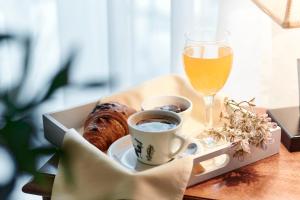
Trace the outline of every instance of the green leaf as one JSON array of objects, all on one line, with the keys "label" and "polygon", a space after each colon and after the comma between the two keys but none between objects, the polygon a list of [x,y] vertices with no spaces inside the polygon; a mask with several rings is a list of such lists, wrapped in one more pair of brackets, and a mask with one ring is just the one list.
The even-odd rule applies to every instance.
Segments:
[{"label": "green leaf", "polygon": [[30,62],[31,55],[32,49],[32,42],[30,37],[24,37],[22,40],[22,45],[24,54],[23,57],[23,71],[22,76],[19,82],[20,87],[24,82],[26,79],[28,75]]},{"label": "green leaf", "polygon": [[[48,89],[44,89],[48,87],[42,87],[39,94],[46,94],[34,98],[34,100],[24,105],[19,105],[16,100],[24,82],[28,76],[32,46],[31,39],[27,36],[22,37],[17,35],[9,34],[0,34],[0,44],[5,41],[20,43],[23,47],[24,54],[23,61],[23,72],[19,83],[13,88],[9,88],[0,92],[0,105],[4,108],[4,112],[1,111],[0,116],[0,145],[8,150],[9,153],[14,162],[16,171],[14,173],[14,178],[18,177],[21,173],[37,174],[36,169],[36,163],[38,158],[42,155],[47,155],[52,154],[58,151],[57,149],[50,147],[41,147],[33,149],[31,147],[31,142],[37,132],[37,125],[32,118],[32,112],[29,111],[50,98],[56,90],[67,85],[69,81],[69,72],[75,56],[75,51],[72,52],[64,64],[60,68],[60,69],[51,80]],[[66,168],[69,168],[67,156],[62,153],[59,153],[63,156],[62,162],[66,162]],[[9,194],[15,183],[11,184],[3,185],[8,187],[7,193]],[[2,199],[2,191],[3,186],[0,186],[0,199]],[[67,171],[69,178],[71,172]]]},{"label": "green leaf", "polygon": [[5,112],[1,115],[6,116],[13,116],[16,111],[17,107],[18,106],[16,106],[14,101],[11,101],[9,94],[9,92],[7,91],[5,91],[1,94],[0,99],[1,101],[5,107]]},{"label": "green leaf", "polygon": [[8,149],[16,163],[16,165],[17,171],[33,173],[35,169],[35,165],[36,157],[30,151],[30,142],[32,135],[32,133],[36,131],[34,124],[31,124],[31,123],[24,120],[19,120],[15,121],[10,119],[11,118],[7,118],[5,126],[1,129],[0,130],[0,134],[3,138],[5,147]]},{"label": "green leaf", "polygon": [[36,155],[48,155],[53,154],[58,152],[58,151],[55,147],[47,146],[41,146],[43,147],[38,147],[31,150],[32,153]]},{"label": "green leaf", "polygon": [[106,86],[108,83],[108,81],[104,80],[103,81],[91,82],[76,84],[72,84],[72,87],[76,87],[84,89],[87,88],[97,88]]},{"label": "green leaf", "polygon": [[10,194],[15,186],[17,179],[17,177],[13,177],[9,182],[4,185],[0,185],[0,199],[5,200],[9,198]]},{"label": "green leaf", "polygon": [[51,81],[50,86],[44,97],[42,98],[41,102],[45,102],[44,101],[49,99],[54,92],[58,89],[67,85],[68,85],[69,81],[69,72],[74,60],[75,56],[75,52],[73,51],[69,56],[65,63],[63,64],[61,68]]},{"label": "green leaf", "polygon": [[[76,52],[77,51],[73,50],[68,57],[68,58],[65,62],[60,68],[60,69],[54,76],[50,81],[50,85],[47,90],[44,96],[41,98],[36,97],[34,101],[30,102],[26,105],[19,108],[18,111],[21,112],[25,112],[30,110],[49,99],[54,93],[56,90],[68,85],[69,83],[69,72],[72,65],[76,56]],[[45,93],[42,91],[38,93],[40,94]],[[45,90],[43,89],[47,87],[42,87],[42,90]]]},{"label": "green leaf", "polygon": [[0,42],[6,41],[9,40],[16,39],[15,35],[11,34],[0,34]]},{"label": "green leaf", "polygon": [[25,82],[28,75],[31,55],[32,43],[30,37],[26,36],[19,39],[20,44],[21,42],[23,54],[22,71],[22,75],[16,86],[10,90],[9,94],[10,98],[10,100],[16,102],[16,101],[24,83]]}]

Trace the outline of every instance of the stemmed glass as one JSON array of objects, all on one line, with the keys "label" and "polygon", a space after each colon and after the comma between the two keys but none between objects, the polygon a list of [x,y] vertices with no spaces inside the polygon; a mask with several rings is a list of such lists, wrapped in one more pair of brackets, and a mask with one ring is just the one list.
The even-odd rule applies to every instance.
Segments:
[{"label": "stemmed glass", "polygon": [[190,82],[196,91],[203,95],[205,105],[206,121],[206,128],[213,128],[213,112],[212,108],[215,95],[224,85],[228,77],[231,70],[233,58],[233,52],[228,42],[229,33],[227,31],[213,30],[203,30],[194,30],[185,34],[185,45],[183,53],[183,58],[185,70],[187,76]]}]

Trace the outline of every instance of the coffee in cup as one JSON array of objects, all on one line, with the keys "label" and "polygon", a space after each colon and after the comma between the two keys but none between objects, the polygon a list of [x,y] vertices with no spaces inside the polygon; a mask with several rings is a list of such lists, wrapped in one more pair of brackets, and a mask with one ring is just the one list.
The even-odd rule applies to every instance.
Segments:
[{"label": "coffee in cup", "polygon": [[141,120],[138,122],[136,124],[137,129],[144,131],[153,132],[162,131],[166,131],[176,127],[178,124],[179,123],[175,120],[171,118],[148,118],[150,119],[145,119]]},{"label": "coffee in cup", "polygon": [[160,110],[148,110],[138,112],[130,116],[128,120],[129,130],[136,155],[138,160],[144,163],[152,165],[157,165],[165,163],[171,160],[177,155],[184,150],[188,143],[187,139],[178,134],[180,130],[182,125],[182,121],[181,117],[177,114],[173,112]]}]

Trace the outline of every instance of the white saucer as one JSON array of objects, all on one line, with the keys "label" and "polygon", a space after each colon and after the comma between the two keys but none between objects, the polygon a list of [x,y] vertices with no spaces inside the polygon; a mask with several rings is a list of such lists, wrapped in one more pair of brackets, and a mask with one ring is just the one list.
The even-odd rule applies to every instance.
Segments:
[{"label": "white saucer", "polygon": [[[132,171],[133,172],[137,172],[146,170],[157,166],[153,166],[142,163],[141,162],[137,160],[131,140],[131,136],[129,135],[125,135],[127,136],[122,137],[117,140],[112,144],[110,146],[107,152],[107,155],[119,163],[126,168]],[[191,154],[197,154],[201,151],[201,147],[198,143],[194,143],[197,145],[197,149],[198,150]],[[186,153],[189,151],[185,151],[177,156],[177,158],[185,156],[191,153]]]}]

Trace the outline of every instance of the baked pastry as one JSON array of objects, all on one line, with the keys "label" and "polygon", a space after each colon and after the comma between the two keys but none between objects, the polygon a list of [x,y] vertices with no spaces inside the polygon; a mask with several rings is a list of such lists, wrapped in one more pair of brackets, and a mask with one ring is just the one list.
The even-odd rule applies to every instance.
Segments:
[{"label": "baked pastry", "polygon": [[129,133],[127,122],[128,117],[136,111],[134,109],[130,108],[125,105],[115,102],[107,102],[109,103],[104,103],[96,105],[94,109],[88,116],[84,124],[84,132],[83,137],[102,151],[106,151],[113,142],[119,138]]}]

